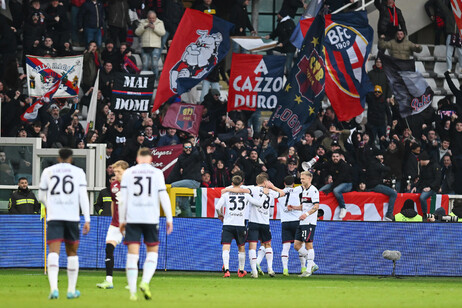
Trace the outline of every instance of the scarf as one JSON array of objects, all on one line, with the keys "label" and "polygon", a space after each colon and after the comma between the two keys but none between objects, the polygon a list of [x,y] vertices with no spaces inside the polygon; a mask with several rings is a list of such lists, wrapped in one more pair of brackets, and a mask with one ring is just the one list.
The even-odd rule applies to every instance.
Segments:
[{"label": "scarf", "polygon": [[[387,8],[389,12],[390,18],[390,24],[391,22],[393,26],[397,27],[398,25],[398,17],[396,13],[396,6],[393,4],[392,8],[388,7]],[[391,8],[393,9],[393,13],[392,14]]]},{"label": "scarf", "polygon": [[98,67],[99,69],[100,65],[98,57],[98,53],[96,50],[94,53],[94,61],[97,67]]},{"label": "scarf", "polygon": [[128,72],[130,71],[126,68],[129,67],[137,73],[135,74],[139,74],[141,70],[137,67],[135,63],[126,55],[124,57],[124,69]]}]

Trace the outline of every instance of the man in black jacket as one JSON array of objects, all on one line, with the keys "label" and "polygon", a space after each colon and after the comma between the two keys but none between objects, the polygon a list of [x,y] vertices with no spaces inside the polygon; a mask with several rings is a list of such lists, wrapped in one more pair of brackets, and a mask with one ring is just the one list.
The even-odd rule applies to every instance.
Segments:
[{"label": "man in black jacket", "polygon": [[343,160],[341,160],[341,153],[338,151],[333,151],[332,154],[332,160],[328,162],[325,166],[324,170],[326,171],[325,176],[331,175],[333,179],[333,183],[327,184],[320,188],[319,190],[327,194],[332,190],[337,200],[338,204],[340,208],[339,218],[341,221],[345,217],[347,212],[344,201],[343,194],[352,190],[353,186],[351,181],[352,177],[351,166]]},{"label": "man in black jacket", "polygon": [[383,152],[379,150],[375,150],[374,157],[370,162],[366,172],[366,182],[367,188],[371,191],[383,194],[389,196],[388,208],[384,218],[385,221],[392,221],[394,216],[393,215],[394,204],[396,200],[397,196],[397,192],[393,189],[383,184],[386,176],[389,172],[390,168],[383,164],[384,158]]},{"label": "man in black jacket", "polygon": [[403,30],[405,34],[407,34],[407,30],[404,18],[400,9],[395,6],[395,0],[374,0],[374,4],[379,11],[380,12],[377,29],[378,29],[378,36],[385,35],[385,40],[387,41],[395,38],[396,33],[399,29]]},{"label": "man in black jacket", "polygon": [[386,135],[386,131],[387,127],[391,127],[392,121],[391,112],[389,107],[383,94],[382,87],[379,85],[375,85],[373,93],[368,93],[366,97],[366,101],[368,105],[367,116],[367,126],[370,130],[373,136],[373,140],[378,141],[382,137]]},{"label": "man in black jacket", "polygon": [[10,197],[8,206],[9,214],[40,214],[41,205],[37,200],[34,194],[28,187],[28,182],[26,178],[23,177],[18,180],[18,190],[14,191]]},{"label": "man in black jacket", "polygon": [[424,218],[427,211],[427,199],[434,195],[439,189],[441,182],[441,174],[437,163],[431,162],[430,157],[426,152],[422,152],[419,156],[419,163],[420,169],[419,178],[416,186],[411,190],[411,194],[416,192],[421,193],[419,199]]},{"label": "man in black jacket", "polygon": [[[172,183],[170,187],[183,187],[196,189],[200,187],[203,156],[199,149],[193,148],[192,142],[186,141],[183,145],[183,153],[178,158],[178,160],[172,173],[176,172],[173,176],[178,180]],[[177,197],[177,207],[181,210],[180,217],[191,217],[192,215],[191,209],[187,197]]]}]

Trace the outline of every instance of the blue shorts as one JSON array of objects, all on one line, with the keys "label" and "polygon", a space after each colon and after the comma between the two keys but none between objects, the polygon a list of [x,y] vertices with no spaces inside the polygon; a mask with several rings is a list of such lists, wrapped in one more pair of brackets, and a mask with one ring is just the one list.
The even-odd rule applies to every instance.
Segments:
[{"label": "blue shorts", "polygon": [[282,243],[293,243],[295,239],[296,232],[299,225],[299,221],[291,221],[287,222],[283,222],[281,225],[282,231]]},{"label": "blue shorts", "polygon": [[306,243],[307,242],[313,242],[314,238],[315,231],[316,225],[308,224],[310,225],[299,225],[296,232],[295,240],[301,241]]},{"label": "blue shorts", "polygon": [[237,245],[240,246],[246,245],[245,244],[247,236],[247,228],[244,226],[238,226],[224,225],[222,229],[222,235],[221,244],[231,244],[232,240],[235,239]]},{"label": "blue shorts", "polygon": [[256,242],[260,241],[261,243],[265,243],[270,242],[272,238],[271,233],[270,226],[265,224],[262,224],[251,222],[250,221],[248,225],[249,227],[247,239],[247,242]]},{"label": "blue shorts", "polygon": [[128,245],[132,243],[137,243],[138,245],[141,241],[141,235],[143,235],[144,243],[148,246],[155,246],[159,244],[158,233],[158,224],[133,224],[127,223],[126,228],[126,232],[124,240],[124,245]]},{"label": "blue shorts", "polygon": [[67,221],[60,221],[57,220],[53,221],[47,221],[47,243],[58,242],[62,242],[63,241],[68,244],[73,244],[79,242],[80,235],[79,226],[79,222]]}]

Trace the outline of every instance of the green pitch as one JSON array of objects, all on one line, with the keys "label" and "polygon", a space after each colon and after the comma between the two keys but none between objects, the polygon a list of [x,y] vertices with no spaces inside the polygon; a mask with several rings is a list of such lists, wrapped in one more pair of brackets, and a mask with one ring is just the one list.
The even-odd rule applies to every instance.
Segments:
[{"label": "green pitch", "polygon": [[102,271],[81,271],[79,275],[78,288],[82,294],[80,299],[66,300],[67,286],[66,269],[61,269],[59,279],[60,299],[51,301],[47,299],[49,291],[47,277],[39,270],[4,270],[0,271],[0,307],[11,307],[15,308],[26,307],[83,307],[87,308],[98,307],[189,307],[334,307],[462,307],[462,278],[408,277],[401,279],[380,279],[375,276],[331,276],[315,275],[309,278],[302,279],[294,275],[285,278],[281,274],[272,279],[266,275],[257,279],[239,278],[233,272],[230,279],[223,279],[219,273],[157,272],[150,284],[153,295],[153,301],[146,301],[139,291],[139,302],[128,301],[129,293],[125,288],[126,282],[124,272],[115,272],[114,289],[110,290],[97,289],[95,285],[103,280],[106,274]]}]

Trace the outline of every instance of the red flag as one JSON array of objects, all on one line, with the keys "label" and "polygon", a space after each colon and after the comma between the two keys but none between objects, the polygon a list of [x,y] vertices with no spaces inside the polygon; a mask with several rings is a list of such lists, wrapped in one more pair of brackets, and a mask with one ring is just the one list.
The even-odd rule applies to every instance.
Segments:
[{"label": "red flag", "polygon": [[452,11],[454,15],[457,26],[459,30],[459,33],[462,37],[462,0],[451,0],[451,3]]},{"label": "red flag", "polygon": [[155,167],[159,169],[164,173],[164,177],[167,178],[172,170],[177,161],[178,156],[183,152],[183,145],[179,144],[180,145],[172,145],[168,146],[158,147],[151,149],[151,153],[153,160],[152,162]]},{"label": "red flag", "polygon": [[45,104],[43,103],[49,103],[61,84],[62,80],[62,77],[55,82],[52,86],[42,97],[29,107],[27,109],[20,117],[22,121],[26,122],[30,122],[34,121],[37,117],[39,109]]},{"label": "red flag", "polygon": [[178,129],[192,134],[197,136],[198,135],[200,123],[202,119],[202,113],[204,106],[200,105],[195,105],[179,103],[173,103],[169,108],[163,120],[162,125],[165,127],[169,127]]}]

